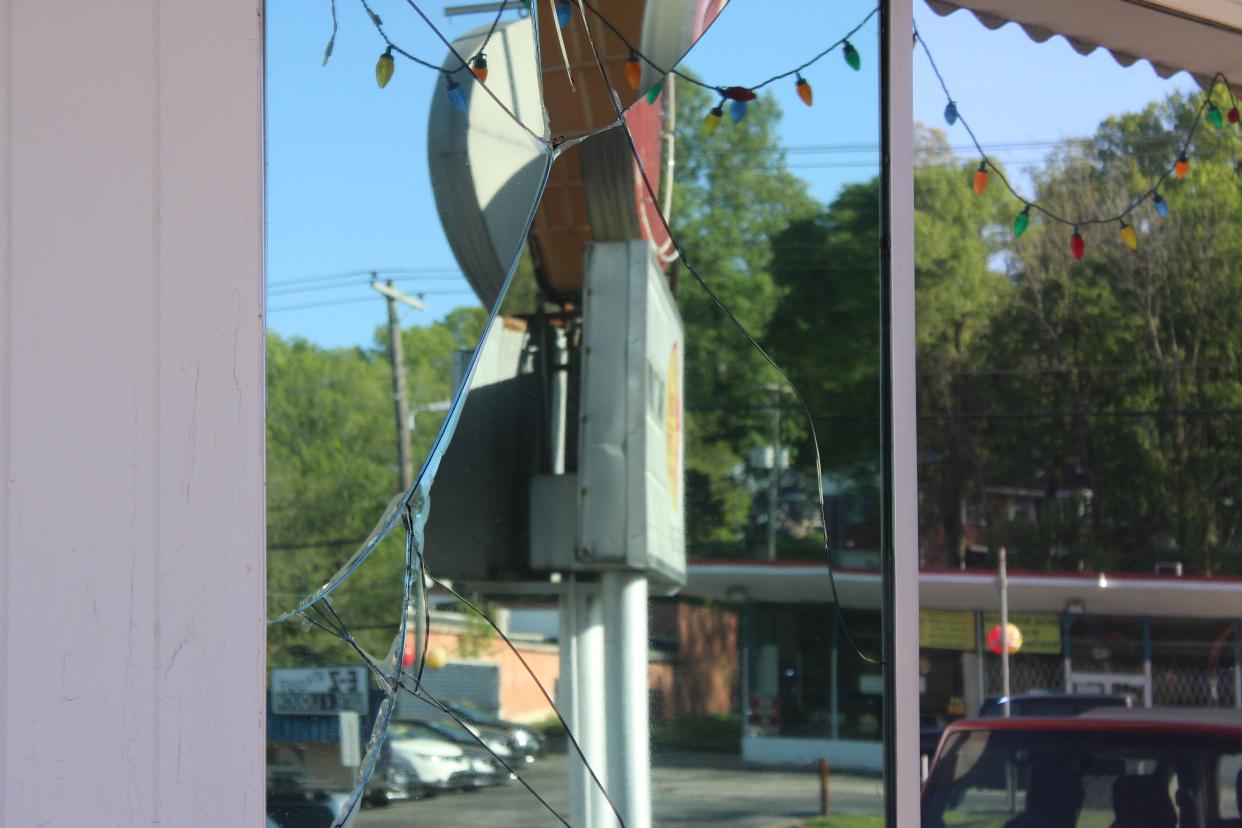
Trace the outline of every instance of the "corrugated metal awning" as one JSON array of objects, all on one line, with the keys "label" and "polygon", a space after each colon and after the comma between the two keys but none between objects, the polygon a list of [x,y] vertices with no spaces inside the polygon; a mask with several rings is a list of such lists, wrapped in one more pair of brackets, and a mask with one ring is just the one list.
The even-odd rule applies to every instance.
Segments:
[{"label": "corrugated metal awning", "polygon": [[931,9],[942,16],[963,9],[969,10],[986,26],[995,30],[1009,21],[1019,24],[1033,40],[1040,42],[1061,34],[1079,54],[1088,55],[1098,48],[1106,48],[1123,67],[1140,60],[1148,61],[1160,77],[1167,78],[1179,71],[1187,71],[1203,86],[1217,73],[1225,74],[1236,90],[1242,91],[1242,2],[1237,0],[1042,0],[926,0]]}]

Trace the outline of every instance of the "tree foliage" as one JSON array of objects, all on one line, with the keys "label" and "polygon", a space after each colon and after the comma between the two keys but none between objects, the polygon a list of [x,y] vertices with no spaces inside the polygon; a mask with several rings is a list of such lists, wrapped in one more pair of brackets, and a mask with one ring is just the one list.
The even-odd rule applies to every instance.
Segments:
[{"label": "tree foliage", "polygon": [[[676,132],[677,174],[672,227],[686,258],[743,325],[761,340],[765,337],[779,297],[772,277],[773,241],[791,222],[813,215],[818,208],[802,181],[787,170],[776,131],[781,111],[770,93],[751,104],[743,122],[723,125],[710,136],[700,132],[701,115],[715,103],[704,90],[686,83],[678,87]],[[751,497],[736,475],[750,447],[767,442],[769,393],[765,389],[778,378],[686,270],[678,266],[678,303],[686,329],[686,483],[688,544],[700,554],[713,548],[735,547],[745,529]]]},{"label": "tree foliage", "polygon": [[[400,487],[387,329],[377,329],[374,348],[330,349],[269,333],[267,345],[267,390],[268,593],[271,615],[281,613],[322,584],[345,563],[363,541]],[[446,402],[453,389],[452,352],[475,347],[487,315],[480,307],[460,307],[436,323],[402,330],[408,396],[414,424],[410,442],[416,466],[428,455],[445,415],[443,410],[419,411],[429,404]],[[334,595],[333,605],[364,646],[374,653],[384,653],[399,628],[402,609],[400,572],[403,549],[400,537],[390,537]],[[325,634],[311,636],[285,623],[270,628],[269,661],[275,666],[327,662],[341,645]]]},{"label": "tree foliage", "polygon": [[[1242,456],[1238,318],[1242,312],[1242,238],[1236,231],[1242,208],[1234,161],[1242,141],[1204,126],[1196,134],[1188,178],[1163,186],[1171,217],[1163,221],[1145,204],[1127,219],[1141,232],[1138,252],[1123,246],[1117,226],[1084,226],[1088,255],[1079,263],[1068,254],[1069,227],[1036,218],[1021,239],[1008,230],[1020,205],[994,184],[979,198],[970,189],[974,163],[953,160],[941,135],[925,130],[919,137],[915,185],[920,511],[924,547],[946,549],[951,565],[966,546],[1007,546],[1018,567],[1147,570],[1158,560],[1179,560],[1193,573],[1242,572],[1239,478]],[[818,419],[826,468],[866,470],[867,458],[879,458],[878,182],[848,186],[823,214],[793,222],[775,241],[773,271],[779,299],[770,322],[772,349],[798,381]],[[1107,121],[1086,141],[1066,141],[1033,180],[1038,203],[1065,217],[1115,214],[1152,184],[1176,156],[1199,102],[1177,97]],[[1040,504],[1033,522],[1014,510],[1002,491],[1033,493]]]},{"label": "tree foliage", "polygon": [[[1239,544],[1240,403],[1239,356],[1242,340],[1237,325],[1242,309],[1242,239],[1236,231],[1242,208],[1234,161],[1242,143],[1229,130],[1218,134],[1205,124],[1196,132],[1190,172],[1182,182],[1170,181],[1160,190],[1170,206],[1169,219],[1160,219],[1146,203],[1127,219],[1140,230],[1140,249],[1132,252],[1121,243],[1116,225],[1083,228],[1088,253],[1080,264],[1065,255],[1067,234],[1063,226],[1042,222],[1008,248],[1008,274],[1014,286],[1007,303],[992,319],[983,358],[1010,371],[989,383],[993,406],[1027,411],[1028,419],[1003,429],[1007,436],[997,447],[996,473],[1014,477],[1024,473],[1050,490],[1072,488],[1089,493],[1089,503],[1033,559],[1051,567],[1057,554],[1104,568],[1147,569],[1158,560],[1181,560],[1191,572],[1242,572]],[[1154,183],[1176,155],[1199,102],[1176,95],[1141,112],[1107,119],[1089,141],[1067,144],[1035,181],[1039,199],[1062,215],[1114,214]]]}]

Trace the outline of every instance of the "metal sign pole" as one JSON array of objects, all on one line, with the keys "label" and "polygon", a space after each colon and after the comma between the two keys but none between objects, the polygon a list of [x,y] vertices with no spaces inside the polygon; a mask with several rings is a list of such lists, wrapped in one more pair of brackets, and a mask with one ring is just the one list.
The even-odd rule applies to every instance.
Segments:
[{"label": "metal sign pole", "polygon": [[602,574],[600,582],[607,636],[605,643],[605,666],[611,678],[606,697],[607,717],[616,727],[608,743],[608,775],[610,790],[628,828],[651,828],[648,670],[648,582],[644,574],[627,571],[609,571]]},{"label": "metal sign pole", "polygon": [[[604,631],[600,597],[593,586],[571,581],[560,599],[560,670],[558,704],[589,765],[607,786],[604,746],[607,740],[604,679]],[[570,811],[570,824],[584,828],[603,828],[612,824],[611,812],[599,788],[571,745],[567,745]]]}]

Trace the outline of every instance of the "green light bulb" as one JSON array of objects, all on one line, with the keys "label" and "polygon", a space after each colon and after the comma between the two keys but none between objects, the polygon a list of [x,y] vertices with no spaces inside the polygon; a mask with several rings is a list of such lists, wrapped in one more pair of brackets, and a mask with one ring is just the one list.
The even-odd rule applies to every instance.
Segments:
[{"label": "green light bulb", "polygon": [[1028,227],[1030,219],[1030,208],[1028,204],[1016,217],[1013,226],[1013,230],[1015,237],[1021,237]]},{"label": "green light bulb", "polygon": [[850,42],[846,41],[843,47],[843,55],[845,60],[850,67],[856,71],[860,69],[861,59],[860,54]]},{"label": "green light bulb", "polygon": [[1214,128],[1218,130],[1222,130],[1224,126],[1223,116],[1219,108],[1213,103],[1209,102],[1207,112],[1207,118]]}]

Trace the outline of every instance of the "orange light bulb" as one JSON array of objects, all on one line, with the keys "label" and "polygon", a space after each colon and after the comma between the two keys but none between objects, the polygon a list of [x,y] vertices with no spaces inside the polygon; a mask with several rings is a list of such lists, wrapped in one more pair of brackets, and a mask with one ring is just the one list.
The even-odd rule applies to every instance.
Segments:
[{"label": "orange light bulb", "polygon": [[799,97],[806,106],[812,106],[813,96],[813,91],[811,86],[805,79],[798,75],[796,82],[796,91]]},{"label": "orange light bulb", "polygon": [[973,179],[973,188],[976,196],[981,195],[987,186],[989,179],[989,174],[986,167],[986,161],[982,161],[974,174]]}]

